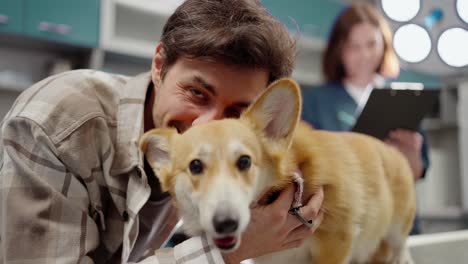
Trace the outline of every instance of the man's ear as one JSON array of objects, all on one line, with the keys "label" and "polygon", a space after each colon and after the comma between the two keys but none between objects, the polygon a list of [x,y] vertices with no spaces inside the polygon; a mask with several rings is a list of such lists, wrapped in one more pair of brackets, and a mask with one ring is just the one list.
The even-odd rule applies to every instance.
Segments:
[{"label": "man's ear", "polygon": [[154,129],[147,132],[140,138],[139,146],[141,151],[143,152],[148,162],[152,168],[155,174],[158,178],[162,176],[161,171],[167,167],[170,163],[170,159],[171,153],[170,154],[171,147],[170,145],[172,137],[176,136],[178,135],[176,129],[172,128],[161,128],[159,129]]},{"label": "man's ear", "polygon": [[285,139],[288,143],[292,137],[292,134],[300,118],[301,108],[301,98],[299,85],[291,79],[284,78],[272,83],[248,109],[243,113],[241,118],[247,121],[257,129],[262,131],[267,138],[273,140],[280,140]]},{"label": "man's ear", "polygon": [[152,63],[151,70],[152,79],[153,83],[159,83],[161,80],[162,69],[164,62],[165,57],[165,53],[161,42],[159,42],[156,47],[155,49],[155,53],[153,57]]}]

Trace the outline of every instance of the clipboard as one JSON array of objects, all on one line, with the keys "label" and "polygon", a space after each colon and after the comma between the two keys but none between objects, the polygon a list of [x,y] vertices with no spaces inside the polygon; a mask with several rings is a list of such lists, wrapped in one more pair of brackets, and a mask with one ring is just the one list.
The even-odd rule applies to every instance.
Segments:
[{"label": "clipboard", "polygon": [[354,132],[367,134],[373,136],[382,140],[385,139],[390,131],[398,128],[418,131],[420,127],[421,122],[425,116],[433,110],[437,103],[439,98],[440,90],[406,90],[384,89],[373,89],[366,104],[362,110],[352,130]]}]

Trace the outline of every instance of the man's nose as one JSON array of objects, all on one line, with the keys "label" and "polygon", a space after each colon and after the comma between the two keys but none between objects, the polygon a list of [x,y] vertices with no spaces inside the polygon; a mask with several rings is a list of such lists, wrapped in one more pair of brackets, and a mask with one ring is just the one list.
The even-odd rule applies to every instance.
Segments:
[{"label": "man's nose", "polygon": [[210,121],[222,119],[223,117],[223,110],[221,109],[216,108],[212,108],[201,112],[197,117],[193,120],[192,125],[195,125],[205,123]]}]

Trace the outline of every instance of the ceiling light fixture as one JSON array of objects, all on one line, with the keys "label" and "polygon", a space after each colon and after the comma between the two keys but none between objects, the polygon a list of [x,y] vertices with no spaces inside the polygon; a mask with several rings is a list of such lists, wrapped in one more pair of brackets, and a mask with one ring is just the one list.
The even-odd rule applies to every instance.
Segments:
[{"label": "ceiling light fixture", "polygon": [[418,13],[420,9],[420,0],[382,0],[381,2],[382,8],[386,15],[393,20],[400,22],[406,22],[414,18]]},{"label": "ceiling light fixture", "polygon": [[443,32],[440,36],[437,43],[437,50],[441,59],[448,65],[454,67],[463,67],[468,65],[468,52],[465,51],[468,46],[468,31],[464,29],[460,28],[450,28]]},{"label": "ceiling light fixture", "polygon": [[414,24],[408,24],[401,27],[395,32],[393,45],[395,50],[400,57],[407,62],[416,63],[420,62],[426,58],[430,54],[431,48],[431,39],[429,34],[426,29],[418,25]]}]

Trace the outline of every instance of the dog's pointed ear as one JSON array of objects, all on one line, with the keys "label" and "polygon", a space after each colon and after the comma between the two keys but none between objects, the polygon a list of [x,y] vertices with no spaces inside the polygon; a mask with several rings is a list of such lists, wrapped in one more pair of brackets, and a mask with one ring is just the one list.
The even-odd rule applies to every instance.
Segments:
[{"label": "dog's pointed ear", "polygon": [[158,178],[161,177],[161,172],[166,166],[170,164],[170,152],[171,148],[170,144],[173,137],[178,135],[176,129],[170,128],[163,128],[159,129],[154,129],[147,132],[140,138],[139,146],[141,151],[143,152],[148,162],[152,168],[155,174]]},{"label": "dog's pointed ear", "polygon": [[268,139],[277,140],[285,139],[289,141],[296,126],[300,118],[302,104],[299,85],[291,79],[285,78],[272,83],[242,115],[242,119],[246,120],[257,129],[261,130]]}]

